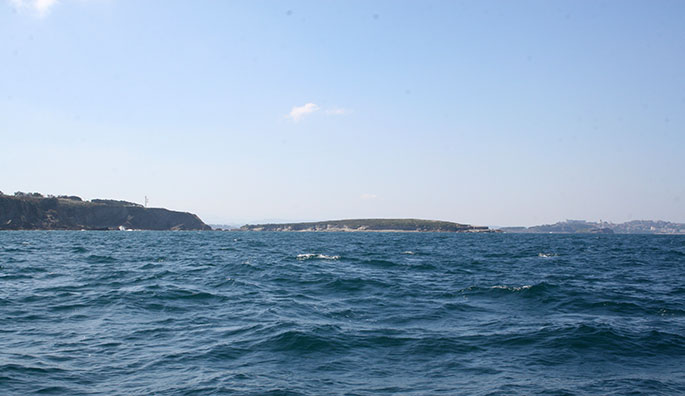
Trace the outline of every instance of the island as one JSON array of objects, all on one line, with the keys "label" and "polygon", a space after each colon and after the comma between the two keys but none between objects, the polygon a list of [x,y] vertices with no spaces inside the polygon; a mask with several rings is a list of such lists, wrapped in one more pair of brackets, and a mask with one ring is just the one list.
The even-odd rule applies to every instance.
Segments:
[{"label": "island", "polygon": [[499,232],[484,226],[476,226],[444,221],[413,219],[348,219],[346,220],[337,220],[313,222],[244,225],[238,230],[245,231],[309,232],[439,232],[470,233]]},{"label": "island", "polygon": [[104,199],[94,199],[90,201],[86,201],[76,196],[44,196],[39,193],[26,193],[18,192],[12,196],[0,194],[0,230],[212,230],[197,216],[190,213],[173,211],[161,208],[148,208],[132,202]]}]

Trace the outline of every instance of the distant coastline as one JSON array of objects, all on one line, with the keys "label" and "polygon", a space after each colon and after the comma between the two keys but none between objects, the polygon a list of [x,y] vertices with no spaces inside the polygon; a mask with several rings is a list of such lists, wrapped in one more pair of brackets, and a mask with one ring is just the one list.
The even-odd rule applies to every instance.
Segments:
[{"label": "distant coastline", "polygon": [[481,233],[578,234],[634,234],[685,235],[685,224],[658,220],[635,220],[623,223],[593,222],[582,220],[572,220],[528,227],[490,227],[435,220],[411,219],[388,219],[378,218],[333,220],[310,222],[274,223],[237,225],[207,225],[195,214],[159,208],[148,208],[136,203],[121,200],[101,199],[84,200],[77,196],[45,196],[39,193],[28,193],[18,192],[13,195],[6,195],[0,192],[0,230],[192,230],[296,232],[424,232]]},{"label": "distant coastline", "polygon": [[595,234],[647,234],[670,235],[685,235],[685,224],[664,221],[644,220],[635,220],[623,223],[599,222],[590,222],[583,220],[566,220],[566,221],[549,224],[526,227],[503,227],[499,229],[503,232],[508,233],[565,234],[592,233]]}]

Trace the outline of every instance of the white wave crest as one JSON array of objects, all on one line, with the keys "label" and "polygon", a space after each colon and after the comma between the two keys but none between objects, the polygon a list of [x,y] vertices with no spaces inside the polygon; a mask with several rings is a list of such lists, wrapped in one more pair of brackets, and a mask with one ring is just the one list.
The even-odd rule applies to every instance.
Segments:
[{"label": "white wave crest", "polygon": [[519,291],[529,289],[533,286],[531,285],[526,285],[518,287],[507,286],[503,285],[495,285],[497,286],[492,286],[491,289],[504,289],[510,291]]},{"label": "white wave crest", "polygon": [[325,260],[336,260],[340,259],[340,256],[336,255],[332,256],[330,256],[322,254],[308,253],[304,253],[306,254],[298,254],[297,257],[298,260],[320,259]]},{"label": "white wave crest", "polygon": [[402,253],[402,254],[411,255],[415,255],[416,253],[412,251],[405,251],[403,252]]}]

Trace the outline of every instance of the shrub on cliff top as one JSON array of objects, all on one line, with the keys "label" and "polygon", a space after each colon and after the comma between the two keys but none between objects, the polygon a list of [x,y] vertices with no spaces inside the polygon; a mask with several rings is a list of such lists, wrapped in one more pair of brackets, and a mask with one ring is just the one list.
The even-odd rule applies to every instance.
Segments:
[{"label": "shrub on cliff top", "polygon": [[61,195],[57,198],[70,200],[77,201],[82,201],[82,198],[77,196],[73,196]]}]

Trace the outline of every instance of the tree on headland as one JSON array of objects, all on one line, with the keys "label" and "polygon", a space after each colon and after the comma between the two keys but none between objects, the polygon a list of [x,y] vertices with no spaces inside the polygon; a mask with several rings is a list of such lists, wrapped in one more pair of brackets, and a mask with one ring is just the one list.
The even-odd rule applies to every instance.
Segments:
[{"label": "tree on headland", "polygon": [[76,201],[82,201],[82,198],[77,196],[70,196],[64,195],[60,195],[56,198],[71,200]]},{"label": "tree on headland", "polygon": [[14,196],[19,197],[27,197],[40,198],[44,198],[44,196],[40,193],[36,192],[26,193],[19,191],[18,191],[14,193]]}]

